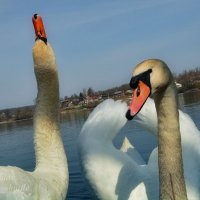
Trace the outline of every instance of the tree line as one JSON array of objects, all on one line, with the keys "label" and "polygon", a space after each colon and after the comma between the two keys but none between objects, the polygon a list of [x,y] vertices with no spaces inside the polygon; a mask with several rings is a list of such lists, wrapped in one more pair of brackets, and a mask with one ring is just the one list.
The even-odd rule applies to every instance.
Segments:
[{"label": "tree line", "polygon": [[178,83],[182,84],[182,86],[179,90],[179,92],[185,92],[192,89],[200,89],[200,67],[196,67],[196,68],[188,70],[185,70],[181,73],[177,75],[176,74],[174,75],[175,79]]},{"label": "tree line", "polygon": [[[175,77],[176,82],[182,84],[182,88],[179,88],[179,92],[185,92],[189,90],[196,89],[200,89],[200,67],[196,67],[196,68],[188,70],[184,70],[182,73],[178,74],[174,74],[174,79]],[[78,101],[85,100],[89,95],[89,97],[105,95],[109,96],[113,96],[114,93],[118,91],[123,91],[123,92],[131,89],[128,83],[120,86],[100,91],[95,91],[91,86],[87,89],[83,89],[79,94],[74,94],[69,97],[67,96],[66,96],[60,100],[62,101],[64,100],[73,101],[77,99]],[[0,123],[5,122],[31,119],[33,118],[34,110],[35,106],[26,106],[24,107],[16,108],[0,110]]]}]

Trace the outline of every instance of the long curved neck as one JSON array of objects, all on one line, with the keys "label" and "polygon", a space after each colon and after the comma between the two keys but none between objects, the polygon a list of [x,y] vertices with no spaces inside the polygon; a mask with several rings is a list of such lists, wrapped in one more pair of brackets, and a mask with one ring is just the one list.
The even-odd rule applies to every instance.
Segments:
[{"label": "long curved neck", "polygon": [[172,82],[165,90],[158,94],[155,94],[154,98],[158,117],[158,154],[160,186],[160,200],[187,200],[186,188],[184,178],[183,162],[182,157],[181,138],[179,126],[179,117],[177,101],[177,95],[175,91],[175,86]]},{"label": "long curved neck", "polygon": [[56,67],[56,62],[50,63],[44,61],[44,65],[40,66],[35,65],[35,72],[37,80],[38,86],[38,93],[35,113],[34,118],[34,125],[35,133],[34,138],[35,142],[36,162],[36,170],[42,170],[49,171],[52,173],[56,173],[60,178],[59,173],[62,177],[62,179],[65,179],[67,175],[67,162],[65,153],[62,141],[60,134],[59,121],[59,90],[58,77]]}]

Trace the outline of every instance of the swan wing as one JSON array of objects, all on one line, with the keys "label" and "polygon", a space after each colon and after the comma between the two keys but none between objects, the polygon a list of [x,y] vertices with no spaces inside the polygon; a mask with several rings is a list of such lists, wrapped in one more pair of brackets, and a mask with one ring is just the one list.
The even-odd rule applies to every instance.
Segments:
[{"label": "swan wing", "polygon": [[147,196],[145,189],[146,185],[144,184],[137,187],[144,180],[146,182],[148,178],[147,173],[144,166],[138,164],[138,159],[135,160],[136,156],[134,155],[134,159],[125,152],[129,149],[134,147],[126,140],[122,146],[121,150],[116,149],[113,144],[113,139],[118,133],[121,128],[125,125],[126,121],[125,114],[128,108],[126,104],[119,101],[107,100],[95,108],[88,118],[83,127],[79,136],[79,146],[80,154],[83,166],[85,171],[85,175],[89,182],[92,187],[100,199],[105,199],[114,200],[121,199],[125,200],[129,199],[133,200],[129,195],[137,188],[137,191],[135,192],[134,199],[141,199],[135,196],[139,193],[145,197]]},{"label": "swan wing", "polygon": [[8,166],[9,167],[0,167],[0,199],[9,200],[13,200],[26,199],[35,200],[36,198],[37,190],[34,177],[30,174],[26,172],[21,169],[16,167],[12,167]]}]

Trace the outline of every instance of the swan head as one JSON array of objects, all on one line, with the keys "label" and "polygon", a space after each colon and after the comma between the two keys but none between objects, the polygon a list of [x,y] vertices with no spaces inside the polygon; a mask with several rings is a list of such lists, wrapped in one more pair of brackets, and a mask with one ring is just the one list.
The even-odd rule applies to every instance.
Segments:
[{"label": "swan head", "polygon": [[32,50],[34,65],[34,66],[36,70],[40,70],[45,71],[47,69],[53,71],[57,70],[56,69],[56,65],[55,56],[53,50],[48,42],[46,45],[42,40],[38,39],[35,43]]},{"label": "swan head", "polygon": [[35,30],[36,38],[35,43],[32,50],[34,65],[35,73],[37,78],[41,83],[50,79],[52,79],[53,75],[57,76],[57,72],[56,61],[54,53],[49,43],[47,43],[47,39],[44,27],[41,16],[34,14],[33,18],[32,16],[33,25]]},{"label": "swan head", "polygon": [[151,95],[155,98],[159,93],[163,91],[173,82],[173,78],[171,73],[166,63],[161,60],[155,59],[150,59],[142,62],[137,65],[136,66],[133,71],[133,75],[130,82],[130,86],[133,90],[133,98],[130,104],[129,110],[128,111],[126,115],[126,117],[130,120],[138,113],[143,106],[149,96]]}]

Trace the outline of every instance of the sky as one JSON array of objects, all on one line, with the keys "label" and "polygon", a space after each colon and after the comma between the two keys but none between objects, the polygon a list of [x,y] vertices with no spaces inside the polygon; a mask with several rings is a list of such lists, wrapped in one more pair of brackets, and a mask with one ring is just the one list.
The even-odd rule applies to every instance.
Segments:
[{"label": "sky", "polygon": [[96,91],[118,86],[125,83],[129,83],[132,70],[137,63],[149,58],[158,58],[164,60],[173,72],[177,73],[200,66],[200,4],[199,0],[100,0],[66,0],[52,1],[36,0],[32,1],[22,0],[0,0],[0,109],[31,105],[33,104],[37,94],[37,89],[35,77],[33,69],[32,50],[35,37],[32,22],[32,15],[37,13],[42,16],[49,43],[53,46],[57,61],[60,85],[60,97],[69,96],[75,93],[78,94],[85,89],[90,87]]}]

